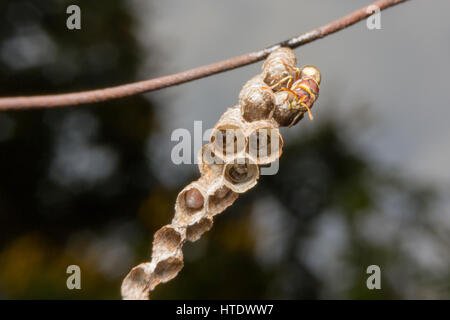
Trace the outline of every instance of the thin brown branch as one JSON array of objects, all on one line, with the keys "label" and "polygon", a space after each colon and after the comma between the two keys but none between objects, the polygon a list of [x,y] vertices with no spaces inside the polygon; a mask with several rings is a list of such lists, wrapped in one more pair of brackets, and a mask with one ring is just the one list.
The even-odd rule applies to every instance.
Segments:
[{"label": "thin brown branch", "polygon": [[293,49],[346,28],[366,18],[372,14],[368,9],[374,5],[382,10],[406,1],[407,0],[378,0],[373,3],[337,20],[298,36],[261,50],[256,51],[236,57],[174,74],[148,80],[108,88],[72,93],[51,95],[16,97],[10,97],[0,98],[0,111],[5,110],[14,110],[34,108],[49,108],[63,106],[69,106],[90,103],[101,102],[125,97],[156,90],[180,84],[202,78],[247,65],[263,60],[273,51],[281,46],[288,47]]}]

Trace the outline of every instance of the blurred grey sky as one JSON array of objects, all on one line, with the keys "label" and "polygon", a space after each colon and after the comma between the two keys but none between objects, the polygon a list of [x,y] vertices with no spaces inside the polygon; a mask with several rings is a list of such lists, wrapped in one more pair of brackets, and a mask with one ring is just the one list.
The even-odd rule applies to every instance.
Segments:
[{"label": "blurred grey sky", "polygon": [[[368,30],[365,22],[295,50],[301,64],[315,64],[324,73],[320,99],[314,110],[317,119],[313,122],[306,119],[296,127],[285,131],[286,143],[302,134],[302,130],[313,130],[315,125],[329,117],[337,119],[349,130],[343,130],[343,137],[374,162],[396,170],[406,177],[445,186],[450,185],[450,145],[449,141],[450,95],[448,84],[450,48],[450,22],[447,17],[450,2],[445,0],[425,1],[414,0],[382,12],[382,30]],[[169,0],[152,2],[135,0],[132,3],[138,13],[141,23],[137,32],[143,45],[160,44],[156,51],[167,59],[154,61],[150,54],[146,66],[158,64],[158,73],[149,73],[150,68],[142,68],[141,79],[179,71],[234,56],[267,46],[314,28],[370,3],[362,0],[340,1],[325,0],[319,1],[213,1],[201,0],[181,1]],[[157,110],[162,123],[162,141],[170,141],[170,133],[177,128],[193,129],[193,120],[204,120],[204,130],[213,126],[225,108],[235,104],[242,85],[260,69],[261,63],[146,95],[164,101],[163,107]],[[149,143],[152,156],[169,164],[171,149],[175,143]],[[169,174],[172,182],[177,185],[177,176],[194,172],[196,167],[174,166],[164,174]]]}]

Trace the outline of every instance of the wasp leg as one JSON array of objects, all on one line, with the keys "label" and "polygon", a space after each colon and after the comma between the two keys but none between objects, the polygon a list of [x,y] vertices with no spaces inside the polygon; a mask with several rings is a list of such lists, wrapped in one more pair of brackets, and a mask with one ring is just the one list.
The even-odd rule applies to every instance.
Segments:
[{"label": "wasp leg", "polygon": [[288,128],[292,127],[295,123],[296,125],[297,120],[303,116],[303,113],[301,112],[299,112],[294,118],[290,124],[289,123]]},{"label": "wasp leg", "polygon": [[[272,90],[272,88],[264,86],[262,86],[260,87],[264,90]],[[295,93],[294,92],[289,90],[289,89],[283,87],[283,88],[280,89],[283,90],[285,89],[288,90],[295,95]],[[284,99],[283,104],[289,99],[289,96],[288,96]],[[291,81],[290,79],[289,81]]]},{"label": "wasp leg", "polygon": [[298,79],[299,81],[301,70],[299,68],[295,68],[296,73],[295,77],[295,81],[294,81],[295,83]]},{"label": "wasp leg", "polygon": [[300,105],[306,108],[307,109],[310,120],[314,120],[314,118],[312,114],[311,109],[304,103],[302,101]]},{"label": "wasp leg", "polygon": [[314,120],[314,118],[312,114],[311,109],[303,102],[306,98],[306,96],[302,96],[300,99],[298,96],[295,92],[287,88],[282,88],[281,90],[289,92],[293,94],[296,98],[297,102],[299,102],[301,106],[305,107],[307,109],[310,120]]},{"label": "wasp leg", "polygon": [[[282,86],[281,90],[284,91],[288,92],[294,95],[295,98],[297,102],[299,102],[299,98],[295,92],[290,89],[283,87]],[[283,104],[289,99],[289,95],[288,94],[283,102]]]},{"label": "wasp leg", "polygon": [[299,99],[299,98],[295,92],[288,88],[282,87],[284,88],[281,88],[282,91],[286,91],[292,93],[295,97],[298,103]]},{"label": "wasp leg", "polygon": [[295,81],[299,80],[301,71],[298,67],[293,67],[287,64],[283,61],[282,62],[282,63],[286,68],[287,69],[295,70],[295,78],[294,82],[297,82]]},{"label": "wasp leg", "polygon": [[[313,100],[313,102],[314,102],[316,98],[316,94],[315,96],[308,87],[300,84],[301,85],[297,85],[292,89],[294,90],[298,88],[302,89],[308,93]],[[308,110],[308,114],[310,118],[310,120],[314,120],[314,118],[311,111],[309,107],[304,103],[303,102],[306,98],[306,96],[302,96],[302,97],[299,102],[300,102],[300,105],[304,107]]]},{"label": "wasp leg", "polygon": [[292,77],[290,77],[287,84],[287,88],[291,88],[292,84]]},{"label": "wasp leg", "polygon": [[270,87],[272,90],[287,80],[288,80],[288,86],[289,88],[292,82],[292,76],[288,76],[284,78],[279,81],[275,84]]}]

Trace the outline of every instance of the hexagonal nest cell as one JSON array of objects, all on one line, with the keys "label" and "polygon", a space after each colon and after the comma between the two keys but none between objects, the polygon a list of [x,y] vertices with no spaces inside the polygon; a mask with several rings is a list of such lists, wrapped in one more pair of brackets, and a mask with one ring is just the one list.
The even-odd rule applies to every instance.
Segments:
[{"label": "hexagonal nest cell", "polygon": [[238,198],[238,194],[230,189],[226,185],[222,185],[211,195],[209,195],[208,202],[208,215],[214,216],[220,213],[228,207],[233,204],[234,201]]},{"label": "hexagonal nest cell", "polygon": [[235,155],[244,151],[246,147],[246,140],[243,132],[241,128],[237,126],[229,124],[224,124],[224,125],[214,128],[211,137],[211,142],[214,151],[217,155],[223,159],[228,159],[235,156]]},{"label": "hexagonal nest cell", "polygon": [[224,172],[224,181],[225,185],[233,191],[239,193],[243,193],[251,188],[256,184],[259,177],[259,167],[247,157],[237,158],[232,162],[225,165]]},{"label": "hexagonal nest cell", "polygon": [[267,164],[272,162],[278,159],[282,155],[283,140],[280,133],[278,129],[268,126],[261,126],[250,133],[249,138],[248,136],[247,152],[252,159],[258,164]]},{"label": "hexagonal nest cell", "polygon": [[190,185],[181,192],[177,198],[176,203],[176,207],[177,215],[182,215],[178,217],[181,218],[181,216],[186,218],[200,212],[204,210],[205,202],[206,197],[207,199],[206,193],[202,192],[198,187]]}]

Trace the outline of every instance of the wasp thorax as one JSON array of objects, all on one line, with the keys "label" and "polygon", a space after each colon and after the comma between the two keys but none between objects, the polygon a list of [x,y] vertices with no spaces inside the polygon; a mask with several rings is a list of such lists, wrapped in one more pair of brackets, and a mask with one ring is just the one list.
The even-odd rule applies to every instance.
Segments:
[{"label": "wasp thorax", "polygon": [[319,93],[319,86],[315,80],[311,78],[303,78],[297,83],[300,85],[304,88],[306,88],[309,90],[305,93],[309,93],[310,92],[317,97]]},{"label": "wasp thorax", "polygon": [[303,118],[303,114],[307,111],[306,110],[295,108],[294,107],[296,103],[296,99],[294,95],[290,93],[286,92],[278,92],[276,95],[276,105],[273,116],[274,120],[282,127],[288,127],[293,125]]}]

